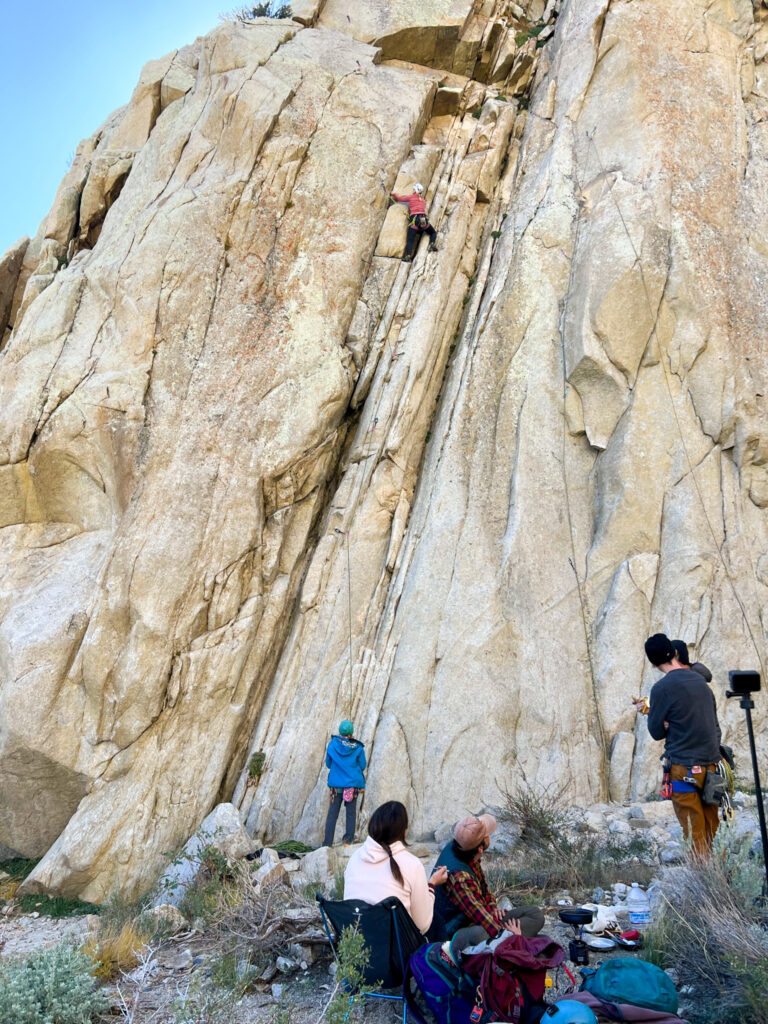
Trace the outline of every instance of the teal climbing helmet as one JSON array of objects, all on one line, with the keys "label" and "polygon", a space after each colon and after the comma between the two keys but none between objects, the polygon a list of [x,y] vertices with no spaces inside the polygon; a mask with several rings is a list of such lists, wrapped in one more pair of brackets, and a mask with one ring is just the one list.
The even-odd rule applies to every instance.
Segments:
[{"label": "teal climbing helmet", "polygon": [[339,734],[342,736],[352,736],[354,731],[353,723],[350,721],[345,719],[340,723],[339,728]]},{"label": "teal climbing helmet", "polygon": [[542,1018],[542,1024],[549,1024],[550,1020],[554,1024],[597,1024],[597,1017],[591,1008],[575,1000],[563,999],[548,1007]]}]

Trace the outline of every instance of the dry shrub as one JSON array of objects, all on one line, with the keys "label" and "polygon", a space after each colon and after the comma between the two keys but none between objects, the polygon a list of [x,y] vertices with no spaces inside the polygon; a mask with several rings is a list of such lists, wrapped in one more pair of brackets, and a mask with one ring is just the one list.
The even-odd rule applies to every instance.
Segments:
[{"label": "dry shrub", "polygon": [[226,878],[221,879],[217,889],[208,881],[206,892],[208,906],[205,931],[196,942],[198,950],[216,961],[219,981],[231,987],[228,977],[234,982],[233,965],[239,982],[251,977],[251,967],[258,974],[279,951],[287,951],[292,942],[308,942],[313,944],[328,944],[321,927],[316,901],[295,892],[285,884],[261,885],[255,880],[255,864],[246,860],[229,865]]},{"label": "dry shrub", "polygon": [[681,987],[690,989],[691,1007],[686,1013],[694,1024],[768,1024],[768,935],[762,926],[758,889],[749,892],[748,880],[755,877],[756,862],[748,858],[747,845],[728,836],[721,839],[711,861],[667,869],[662,874],[662,899],[658,918],[647,934],[647,957],[661,967],[676,969]]},{"label": "dry shrub", "polygon": [[503,789],[505,800],[502,817],[520,828],[519,845],[507,862],[504,876],[495,880],[499,892],[513,896],[527,890],[551,893],[559,889],[590,889],[598,885],[605,887],[631,876],[633,880],[648,883],[651,879],[655,862],[652,845],[646,836],[636,834],[628,836],[578,831],[575,813],[565,805],[568,791],[552,786],[541,786],[530,782],[518,764],[515,785],[511,788]]}]

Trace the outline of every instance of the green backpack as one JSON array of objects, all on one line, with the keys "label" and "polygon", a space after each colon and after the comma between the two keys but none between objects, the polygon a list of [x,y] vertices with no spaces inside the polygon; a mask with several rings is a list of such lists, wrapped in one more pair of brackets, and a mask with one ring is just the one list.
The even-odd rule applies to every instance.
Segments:
[{"label": "green backpack", "polygon": [[589,992],[596,997],[614,1003],[624,1003],[661,1012],[676,1014],[678,1009],[678,995],[673,983],[666,973],[654,965],[638,959],[626,957],[607,960],[596,970],[582,970],[583,981],[580,990]]}]

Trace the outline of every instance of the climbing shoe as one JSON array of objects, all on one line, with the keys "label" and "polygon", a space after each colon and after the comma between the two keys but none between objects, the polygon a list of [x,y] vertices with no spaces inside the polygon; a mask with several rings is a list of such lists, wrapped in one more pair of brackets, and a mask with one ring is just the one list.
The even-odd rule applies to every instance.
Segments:
[{"label": "climbing shoe", "polygon": [[437,252],[437,246],[435,242],[431,242],[428,248],[428,252]]}]

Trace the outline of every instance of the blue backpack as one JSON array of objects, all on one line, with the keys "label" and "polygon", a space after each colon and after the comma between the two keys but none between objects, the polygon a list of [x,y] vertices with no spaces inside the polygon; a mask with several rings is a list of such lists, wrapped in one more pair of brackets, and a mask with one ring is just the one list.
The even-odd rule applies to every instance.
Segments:
[{"label": "blue backpack", "polygon": [[623,1003],[675,1015],[678,1009],[678,994],[669,976],[657,966],[636,958],[615,958],[605,962],[597,969],[583,969],[581,990],[589,992],[597,998],[613,1003]]},{"label": "blue backpack", "polygon": [[432,1024],[425,1011],[439,1024],[485,1024],[496,1019],[494,1015],[476,1009],[477,1000],[475,983],[469,977],[456,967],[449,964],[440,956],[441,943],[433,943],[422,947],[412,954],[406,970],[403,986],[404,997],[409,1010],[418,1024]]}]

